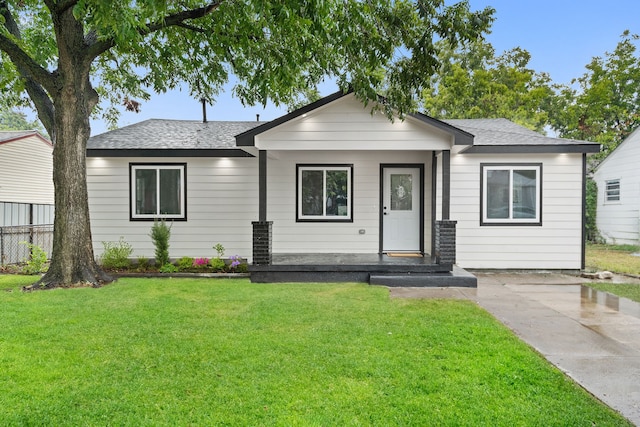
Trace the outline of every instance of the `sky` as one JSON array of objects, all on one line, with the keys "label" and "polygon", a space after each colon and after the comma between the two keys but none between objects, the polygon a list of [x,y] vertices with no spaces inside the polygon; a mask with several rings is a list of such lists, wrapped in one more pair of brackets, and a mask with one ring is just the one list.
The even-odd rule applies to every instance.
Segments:
[{"label": "sky", "polygon": [[[531,54],[530,68],[538,72],[547,72],[555,83],[569,84],[572,79],[582,76],[586,70],[585,66],[596,56],[604,57],[605,53],[613,51],[625,29],[640,35],[640,0],[469,0],[472,10],[478,10],[490,6],[496,10],[494,23],[487,39],[494,47],[497,55],[515,47],[523,48]],[[188,90],[177,91],[156,95],[142,104],[140,113],[122,112],[119,121],[120,127],[152,118],[194,120],[202,120],[202,107],[200,102],[189,97]],[[207,106],[207,117],[208,121],[221,120],[243,121],[256,119],[256,114],[260,114],[260,120],[272,120],[286,113],[286,107],[277,108],[273,105],[244,107],[231,93],[232,84],[228,84],[226,92],[220,94],[215,104]],[[92,136],[107,131],[107,125],[100,121],[92,121]],[[334,83],[328,82],[319,88],[323,97],[338,90]],[[453,0],[446,0],[447,5],[456,2]]]}]

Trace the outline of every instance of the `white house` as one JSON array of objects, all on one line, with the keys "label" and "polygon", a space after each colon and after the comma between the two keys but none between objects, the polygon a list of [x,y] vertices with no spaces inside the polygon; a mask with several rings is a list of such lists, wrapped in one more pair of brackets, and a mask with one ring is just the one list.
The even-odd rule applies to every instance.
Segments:
[{"label": "white house", "polygon": [[598,188],[596,224],[600,234],[607,243],[640,245],[640,226],[640,129],[637,129],[630,135],[598,165],[593,176]]},{"label": "white house", "polygon": [[53,144],[36,131],[0,131],[0,226],[6,226],[36,224],[53,224],[54,191],[52,178],[53,164]]},{"label": "white house", "polygon": [[252,260],[252,276],[258,281],[295,280],[373,280],[376,264],[376,277],[429,274],[441,277],[455,272],[454,264],[469,269],[582,269],[584,262],[584,219],[585,167],[587,154],[599,151],[599,144],[546,137],[503,119],[440,121],[418,113],[393,122],[363,106],[353,95],[338,92],[271,122],[196,122],[150,120],[90,138],[87,154],[88,183],[94,250],[100,255],[103,241],[116,241],[121,236],[134,247],[135,255],[154,256],[149,232],[155,218],[172,220],[171,256],[211,256],[214,243],[224,244],[228,255],[237,254]]}]

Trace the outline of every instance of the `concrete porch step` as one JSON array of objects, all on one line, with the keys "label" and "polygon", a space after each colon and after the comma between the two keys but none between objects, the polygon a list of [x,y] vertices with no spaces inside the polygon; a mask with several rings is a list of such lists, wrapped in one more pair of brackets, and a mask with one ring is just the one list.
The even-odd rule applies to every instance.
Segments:
[{"label": "concrete porch step", "polygon": [[372,285],[379,285],[393,287],[469,287],[473,288],[477,287],[477,278],[472,274],[454,265],[453,271],[446,273],[405,273],[401,274],[395,273],[378,273],[370,275],[369,282]]}]

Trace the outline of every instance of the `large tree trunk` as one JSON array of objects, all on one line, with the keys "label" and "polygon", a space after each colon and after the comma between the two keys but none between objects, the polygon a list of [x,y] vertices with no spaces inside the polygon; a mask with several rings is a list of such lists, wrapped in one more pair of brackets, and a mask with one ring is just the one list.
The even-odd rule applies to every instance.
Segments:
[{"label": "large tree trunk", "polygon": [[56,93],[51,94],[53,99],[55,136],[53,156],[53,176],[55,195],[55,211],[53,249],[49,271],[30,289],[41,289],[85,285],[97,286],[112,280],[97,264],[94,258],[91,235],[86,176],[86,147],[90,132],[89,116],[98,101],[98,97],[89,80],[90,62],[82,56],[82,31],[69,10],[59,17],[56,27],[60,54],[58,73],[56,77]]},{"label": "large tree trunk", "polygon": [[102,271],[95,261],[92,244],[86,178],[86,147],[90,132],[86,100],[81,99],[87,97],[86,93],[78,93],[77,88],[64,88],[61,95],[55,102],[55,117],[56,139],[54,150],[54,165],[55,211],[53,251],[49,270],[36,286],[42,288],[49,288],[63,286],[74,286],[82,284],[97,286],[112,279]]}]

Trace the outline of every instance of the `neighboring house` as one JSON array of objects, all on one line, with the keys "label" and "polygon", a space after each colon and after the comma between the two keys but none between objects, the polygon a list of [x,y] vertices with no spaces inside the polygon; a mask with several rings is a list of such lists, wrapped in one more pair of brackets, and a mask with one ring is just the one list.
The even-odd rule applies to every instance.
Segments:
[{"label": "neighboring house", "polygon": [[[418,113],[394,121],[365,107],[351,94],[336,93],[271,122],[196,122],[149,120],[90,138],[87,153],[88,189],[95,254],[102,253],[102,241],[116,241],[121,236],[134,247],[134,256],[154,256],[149,232],[155,218],[172,220],[170,256],[212,256],[212,246],[221,242],[229,255],[238,254],[253,262],[252,277],[258,281],[367,279],[364,270],[355,272],[357,265],[386,264],[377,274],[423,274],[444,275],[456,273],[453,264],[472,269],[582,269],[584,264],[584,207],[586,155],[599,151],[599,144],[546,137],[503,119],[440,121]],[[427,255],[404,268],[400,255]]]},{"label": "neighboring house", "polygon": [[36,131],[0,131],[0,227],[7,226],[38,224],[52,224],[54,212],[53,161],[52,154],[54,145]]},{"label": "neighboring house", "polygon": [[598,188],[596,224],[600,234],[607,243],[640,245],[639,232],[640,234],[640,128],[632,133],[614,150],[604,159],[596,169],[593,176]]}]

